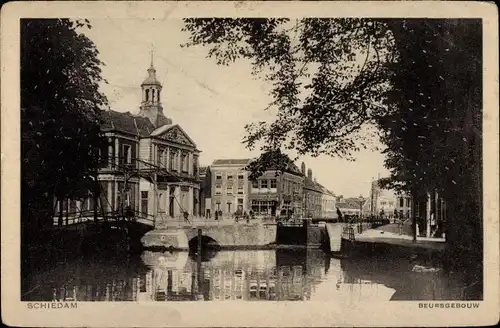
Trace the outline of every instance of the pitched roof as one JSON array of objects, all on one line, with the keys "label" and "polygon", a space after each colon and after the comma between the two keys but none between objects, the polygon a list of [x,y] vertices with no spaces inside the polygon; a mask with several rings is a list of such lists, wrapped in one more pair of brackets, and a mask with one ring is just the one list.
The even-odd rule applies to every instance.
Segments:
[{"label": "pitched roof", "polygon": [[334,193],[319,183],[317,182],[315,182],[319,188],[320,188],[322,193],[327,195],[334,196],[335,196]]},{"label": "pitched roof", "polygon": [[130,112],[119,112],[111,110],[101,110],[100,117],[102,121],[101,126],[101,131],[117,131],[127,133],[144,137],[149,136],[151,132],[155,130],[154,125],[150,122],[148,118],[143,117],[131,114]]},{"label": "pitched roof", "polygon": [[253,159],[217,159],[213,161],[212,165],[245,165],[249,164],[252,160]]},{"label": "pitched roof", "polygon": [[[357,209],[360,209],[360,202],[358,198],[346,198],[342,202],[338,202],[337,201],[336,206],[340,208]],[[363,199],[363,204],[365,203],[366,199]]]},{"label": "pitched roof", "polygon": [[340,209],[359,209],[359,205],[357,205],[349,203],[336,203],[336,207],[338,207]]},{"label": "pitched roof", "polygon": [[304,188],[307,189],[322,193],[323,191],[323,190],[322,186],[310,178],[309,177],[305,177],[304,182]]}]

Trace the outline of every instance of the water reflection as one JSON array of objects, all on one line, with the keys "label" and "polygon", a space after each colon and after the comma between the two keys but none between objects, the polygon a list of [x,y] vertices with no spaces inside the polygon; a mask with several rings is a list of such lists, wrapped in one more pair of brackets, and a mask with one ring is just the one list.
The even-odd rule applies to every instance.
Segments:
[{"label": "water reflection", "polygon": [[440,270],[436,272],[413,272],[414,263],[410,260],[385,258],[332,259],[320,250],[297,250],[231,251],[204,253],[200,259],[185,252],[144,252],[140,259],[132,261],[79,261],[59,265],[49,272],[40,273],[31,278],[32,290],[24,296],[22,300],[85,301],[191,301],[195,300],[216,301],[232,300],[251,301],[300,301],[313,300],[339,302],[402,300],[454,300],[475,298],[469,291],[461,275],[450,275]]}]

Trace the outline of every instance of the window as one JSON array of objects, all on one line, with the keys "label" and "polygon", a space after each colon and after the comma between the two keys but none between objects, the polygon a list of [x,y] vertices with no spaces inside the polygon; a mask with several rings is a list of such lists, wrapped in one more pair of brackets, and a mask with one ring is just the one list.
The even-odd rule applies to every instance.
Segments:
[{"label": "window", "polygon": [[149,89],[146,89],[145,92],[145,101],[149,101]]},{"label": "window", "polygon": [[162,163],[164,168],[168,168],[168,163],[170,159],[170,158],[167,157],[169,156],[168,149],[165,149],[163,152],[163,161]]},{"label": "window", "polygon": [[265,201],[253,200],[252,203],[252,210],[255,214],[259,214],[263,215],[268,214],[270,213],[274,205],[274,201]]},{"label": "window", "polygon": [[227,205],[228,213],[231,213],[231,207],[232,203],[229,201],[228,200]]},{"label": "window", "polygon": [[275,179],[270,180],[271,182],[270,181],[271,188],[277,188],[277,180]]},{"label": "window", "polygon": [[127,164],[131,164],[132,162],[132,155],[131,146],[129,145],[123,145],[123,158],[125,162],[123,163]]},{"label": "window", "polygon": [[99,148],[98,150],[98,154],[101,168],[102,167],[107,167],[109,164],[109,153],[108,146],[104,146],[104,148]]},{"label": "window", "polygon": [[188,172],[189,170],[189,156],[188,154],[184,154],[183,157],[183,172]]},{"label": "window", "polygon": [[216,175],[216,180],[222,180],[222,176],[220,175]]},{"label": "window", "polygon": [[406,201],[407,207],[410,207],[411,205],[410,198],[407,198]]},{"label": "window", "polygon": [[402,207],[404,206],[404,198],[400,198],[400,205],[399,203],[400,207]]},{"label": "window", "polygon": [[221,187],[222,188],[221,184],[216,184],[215,187],[216,188],[215,193],[217,195],[221,195],[222,193]]},{"label": "window", "polygon": [[227,175],[227,179],[228,181],[232,181],[233,180],[233,176],[231,175]]},{"label": "window", "polygon": [[232,195],[233,193],[233,186],[231,185],[227,185],[226,189],[226,193],[229,195]]},{"label": "window", "polygon": [[253,180],[252,183],[252,188],[257,189],[259,188],[259,185],[258,180]]},{"label": "window", "polygon": [[266,189],[268,188],[268,180],[261,180],[261,188]]},{"label": "window", "polygon": [[170,166],[169,164],[170,170],[174,171],[176,168],[176,158],[177,154],[174,152],[172,152],[170,158]]},{"label": "window", "polygon": [[220,201],[217,201],[216,204],[217,211],[221,210],[220,209],[220,203],[221,205]]},{"label": "window", "polygon": [[147,214],[148,212],[148,191],[141,191],[141,209],[142,213]]},{"label": "window", "polygon": [[161,165],[163,161],[162,157],[163,153],[163,149],[162,148],[158,148],[157,153],[156,164],[160,166],[161,166]]},{"label": "window", "polygon": [[198,176],[198,158],[197,156],[193,156],[193,173],[191,173],[195,176]]},{"label": "window", "polygon": [[243,185],[239,185],[238,188],[238,194],[243,194],[244,193],[243,189]]},{"label": "window", "polygon": [[240,180],[244,180],[244,175],[238,175],[238,179]]}]

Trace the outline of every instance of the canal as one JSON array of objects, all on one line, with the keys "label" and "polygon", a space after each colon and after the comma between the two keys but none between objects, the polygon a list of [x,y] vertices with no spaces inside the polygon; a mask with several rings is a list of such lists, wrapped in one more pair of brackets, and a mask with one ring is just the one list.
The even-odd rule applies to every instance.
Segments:
[{"label": "canal", "polygon": [[254,301],[320,301],[343,302],[403,300],[469,300],[482,298],[482,287],[473,281],[467,280],[463,273],[451,273],[437,267],[420,265],[410,258],[370,257],[347,259],[333,258],[321,250],[311,249],[279,249],[255,251],[224,251],[205,253],[200,259],[185,252],[157,252],[145,251],[140,256],[132,257],[126,254],[105,257],[89,256],[63,261],[41,271],[34,271],[26,277],[25,288],[22,292],[22,301],[141,301],[145,302],[160,301],[218,301],[231,300]]}]

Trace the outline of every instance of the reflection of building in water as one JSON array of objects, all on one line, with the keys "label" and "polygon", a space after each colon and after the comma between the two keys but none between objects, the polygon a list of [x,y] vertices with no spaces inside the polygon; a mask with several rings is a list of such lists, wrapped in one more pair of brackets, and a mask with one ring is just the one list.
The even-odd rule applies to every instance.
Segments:
[{"label": "reflection of building in water", "polygon": [[100,284],[82,283],[78,285],[60,286],[61,287],[52,288],[52,301],[134,301],[137,299],[138,287],[138,278],[129,278],[120,280],[116,279]]},{"label": "reflection of building in water", "polygon": [[156,265],[144,278],[145,293],[150,296],[138,298],[161,301],[176,300],[195,300],[197,295],[203,295],[205,300],[308,300],[311,296],[313,286],[319,283],[323,277],[324,253],[305,251],[301,253],[291,252],[261,251],[235,252],[220,252],[208,262],[203,262],[199,269],[194,261],[182,269],[167,267]]}]

